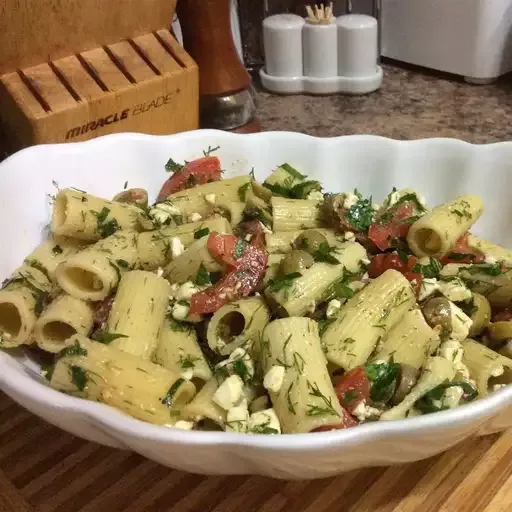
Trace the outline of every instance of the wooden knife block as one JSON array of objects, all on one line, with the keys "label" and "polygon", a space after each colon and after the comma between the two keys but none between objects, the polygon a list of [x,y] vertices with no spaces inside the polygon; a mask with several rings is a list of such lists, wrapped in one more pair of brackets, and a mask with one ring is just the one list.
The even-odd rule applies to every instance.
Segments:
[{"label": "wooden knife block", "polygon": [[[49,52],[49,58],[33,65],[34,57],[26,54],[16,57],[30,65],[11,68],[0,65],[0,140],[7,151],[11,152],[34,144],[79,141],[110,133],[131,131],[155,134],[168,134],[199,128],[199,74],[197,65],[167,30],[159,27],[142,35],[139,30],[132,30],[137,36],[119,37],[115,43],[111,34],[105,39],[110,42],[90,48],[91,36],[84,50],[76,51],[76,46],[65,51],[58,45],[48,46],[59,50]],[[171,25],[168,8],[161,20],[150,20],[149,26],[158,22],[162,27]],[[113,8],[118,3],[103,2]],[[79,0],[78,5],[86,4],[88,0]],[[156,0],[150,0],[154,8]]]}]

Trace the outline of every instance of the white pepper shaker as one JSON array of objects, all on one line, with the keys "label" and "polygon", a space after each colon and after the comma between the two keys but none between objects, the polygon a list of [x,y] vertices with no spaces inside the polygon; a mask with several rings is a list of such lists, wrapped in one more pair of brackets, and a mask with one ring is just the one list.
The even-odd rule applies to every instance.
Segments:
[{"label": "white pepper shaker", "polygon": [[302,33],[303,37],[304,67],[304,76],[315,78],[332,78],[337,76],[338,65],[337,48],[337,28],[333,19],[320,24],[306,20]]},{"label": "white pepper shaker", "polygon": [[292,14],[278,14],[266,18],[263,22],[263,36],[265,59],[265,70],[267,75],[275,77],[303,77],[303,64],[302,31],[305,21],[302,17]]},{"label": "white pepper shaker", "polygon": [[376,74],[378,67],[378,24],[375,18],[367,15],[357,14],[347,14],[337,18],[336,22],[337,28],[338,58],[338,75],[344,77],[368,77]]}]

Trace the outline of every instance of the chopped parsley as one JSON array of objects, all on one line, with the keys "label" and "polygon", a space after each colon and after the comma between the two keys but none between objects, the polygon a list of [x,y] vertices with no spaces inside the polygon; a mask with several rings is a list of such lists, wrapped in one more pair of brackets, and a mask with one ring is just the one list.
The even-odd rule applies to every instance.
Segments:
[{"label": "chopped parsley", "polygon": [[275,195],[276,195],[292,199],[305,199],[313,191],[321,191],[322,188],[320,182],[313,180],[304,181],[293,186],[285,180],[284,184],[275,183],[275,184],[264,183],[263,186],[271,191]]},{"label": "chopped parsley", "polygon": [[418,263],[413,266],[412,272],[416,273],[420,273],[424,278],[439,278],[440,272],[443,267],[441,263],[436,258],[430,257],[429,259],[429,263],[425,265]]},{"label": "chopped parsley", "polygon": [[242,238],[238,238],[232,253],[233,258],[236,260],[240,259],[244,254],[247,247],[248,247],[248,243]]},{"label": "chopped parsley", "polygon": [[172,173],[181,171],[183,169],[184,165],[176,163],[172,158],[169,158],[168,162],[165,164],[165,168],[166,172],[170,172]]},{"label": "chopped parsley", "polygon": [[206,268],[203,263],[201,263],[198,271],[195,278],[195,283],[199,286],[210,285],[211,283],[210,274]]},{"label": "chopped parsley", "polygon": [[232,366],[234,373],[239,376],[242,380],[242,381],[246,382],[250,381],[252,377],[251,373],[248,368],[244,361],[241,359],[235,359],[237,360],[233,361]]},{"label": "chopped parsley", "polygon": [[100,235],[103,238],[110,236],[116,232],[120,227],[116,219],[114,218],[107,220],[110,210],[109,208],[103,206],[102,211],[98,212],[91,210],[91,211],[96,217],[97,223],[96,230]]},{"label": "chopped parsley", "polygon": [[251,186],[250,182],[247,182],[239,187],[238,190],[238,195],[240,199],[240,201],[245,202],[246,200],[247,192],[250,186]]},{"label": "chopped parsley", "polygon": [[121,259],[117,259],[119,260],[116,260],[116,264],[120,267],[125,269],[129,269],[130,268],[130,264],[125,260]]},{"label": "chopped parsley", "polygon": [[463,269],[471,275],[481,273],[486,274],[490,276],[497,276],[503,273],[501,264],[499,262],[492,264],[476,264],[470,267]]},{"label": "chopped parsley", "polygon": [[370,395],[372,400],[376,402],[387,403],[391,398],[395,391],[398,374],[400,368],[400,364],[389,362],[391,363],[382,363],[365,365],[365,373],[367,377],[372,383]]},{"label": "chopped parsley", "polygon": [[471,260],[469,261],[474,261],[476,258],[476,254],[470,253],[450,253],[446,256],[447,260],[460,261],[467,259]]},{"label": "chopped parsley", "polygon": [[251,433],[262,434],[279,434],[278,430],[271,427],[267,427],[270,422],[270,419],[269,422],[261,425],[257,425],[255,426],[251,429]]},{"label": "chopped parsley", "polygon": [[62,350],[59,352],[58,357],[59,358],[70,356],[70,357],[75,356],[87,356],[88,352],[88,351],[81,346],[78,340],[77,341],[76,339],[74,344],[66,347]]},{"label": "chopped parsley", "polygon": [[318,323],[319,335],[321,338],[329,326],[331,324],[336,320],[335,318],[331,318],[330,319],[326,319],[320,320]]},{"label": "chopped parsley", "polygon": [[178,378],[175,382],[170,388],[165,397],[162,398],[161,401],[162,404],[165,405],[170,408],[173,404],[173,400],[176,393],[180,387],[185,381],[186,380],[182,378]]},{"label": "chopped parsley", "polygon": [[57,243],[52,249],[52,253],[55,255],[59,255],[63,253],[63,249]]},{"label": "chopped parsley", "polygon": [[436,387],[427,393],[415,403],[415,407],[422,412],[426,414],[436,412],[447,409],[449,407],[443,406],[440,402],[444,397],[446,390],[451,387],[458,386],[462,388],[464,392],[462,399],[466,402],[472,401],[477,397],[478,393],[477,389],[473,388],[468,382],[462,380],[449,382],[447,379],[446,381]]},{"label": "chopped parsley", "polygon": [[205,227],[194,232],[194,239],[199,239],[203,237],[208,235],[210,233],[210,229],[207,227]]},{"label": "chopped parsley", "polygon": [[374,212],[372,204],[372,198],[363,199],[360,193],[355,190],[354,193],[358,196],[359,200],[352,206],[350,208],[346,214],[346,219],[356,231],[360,232],[368,230],[374,219]]},{"label": "chopped parsley", "polygon": [[392,206],[393,209],[397,209],[400,205],[406,202],[410,202],[414,203],[417,208],[420,212],[425,212],[426,208],[422,205],[417,196],[416,193],[408,193],[410,194],[406,194],[399,198],[397,202]]},{"label": "chopped parsley", "polygon": [[41,364],[41,374],[49,383],[51,380],[55,369],[55,365],[56,364],[52,363]]},{"label": "chopped parsley", "polygon": [[352,402],[360,397],[359,393],[357,391],[350,389],[342,396],[342,401],[344,406],[349,406]]},{"label": "chopped parsley", "polygon": [[200,360],[200,358],[198,357],[194,357],[190,355],[185,356],[184,358],[181,354],[180,357],[179,361],[182,369],[187,369],[196,367],[195,366],[195,362]]},{"label": "chopped parsley", "polygon": [[69,367],[72,382],[77,388],[81,393],[86,388],[88,380],[87,372],[83,368],[78,366],[73,365]]},{"label": "chopped parsley", "polygon": [[108,345],[117,339],[122,338],[127,338],[128,336],[118,333],[112,333],[100,331],[100,332],[94,335],[93,338],[96,341],[103,344]]},{"label": "chopped parsley", "polygon": [[25,260],[26,263],[31,267],[37,270],[43,274],[47,279],[49,281],[51,281],[50,275],[49,275],[48,271],[41,262],[35,259],[30,259],[32,260]]},{"label": "chopped parsley", "polygon": [[293,283],[293,280],[297,278],[302,276],[302,274],[298,272],[294,272],[283,276],[285,277],[276,280],[270,279],[268,283],[268,288],[269,286],[270,291],[275,292],[274,293],[287,288],[291,287]]},{"label": "chopped parsley", "polygon": [[178,321],[172,318],[170,320],[170,328],[175,332],[188,332],[192,329],[189,323],[183,322]]},{"label": "chopped parsley", "polygon": [[337,251],[338,249],[337,247],[331,246],[326,242],[322,242],[317,250],[313,255],[315,261],[328,263],[334,265],[339,265],[340,262],[332,253]]}]

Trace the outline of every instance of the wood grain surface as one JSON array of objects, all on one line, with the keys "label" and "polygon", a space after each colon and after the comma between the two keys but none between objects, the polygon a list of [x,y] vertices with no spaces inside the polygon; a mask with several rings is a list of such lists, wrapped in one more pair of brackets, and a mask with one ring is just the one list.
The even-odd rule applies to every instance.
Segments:
[{"label": "wood grain surface", "polygon": [[385,468],[374,468],[350,472],[339,477],[310,481],[281,481],[257,476],[211,477],[184,473],[161,466],[133,453],[115,450],[82,440],[51,426],[20,407],[0,391],[0,512],[119,512],[123,511],[226,512],[508,512],[512,505],[512,431],[468,440],[444,454],[411,464]]}]

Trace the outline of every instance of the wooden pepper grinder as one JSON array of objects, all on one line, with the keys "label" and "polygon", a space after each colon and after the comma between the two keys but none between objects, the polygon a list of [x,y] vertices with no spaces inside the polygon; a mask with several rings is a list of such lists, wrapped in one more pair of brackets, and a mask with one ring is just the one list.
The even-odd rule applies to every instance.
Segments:
[{"label": "wooden pepper grinder", "polygon": [[243,133],[260,132],[260,125],[255,116],[256,107],[250,76],[244,67],[239,57],[232,37],[230,17],[230,0],[178,0],[177,12],[182,31],[184,47],[199,65],[200,81],[200,104],[201,112],[200,123],[202,128],[213,128]]}]

